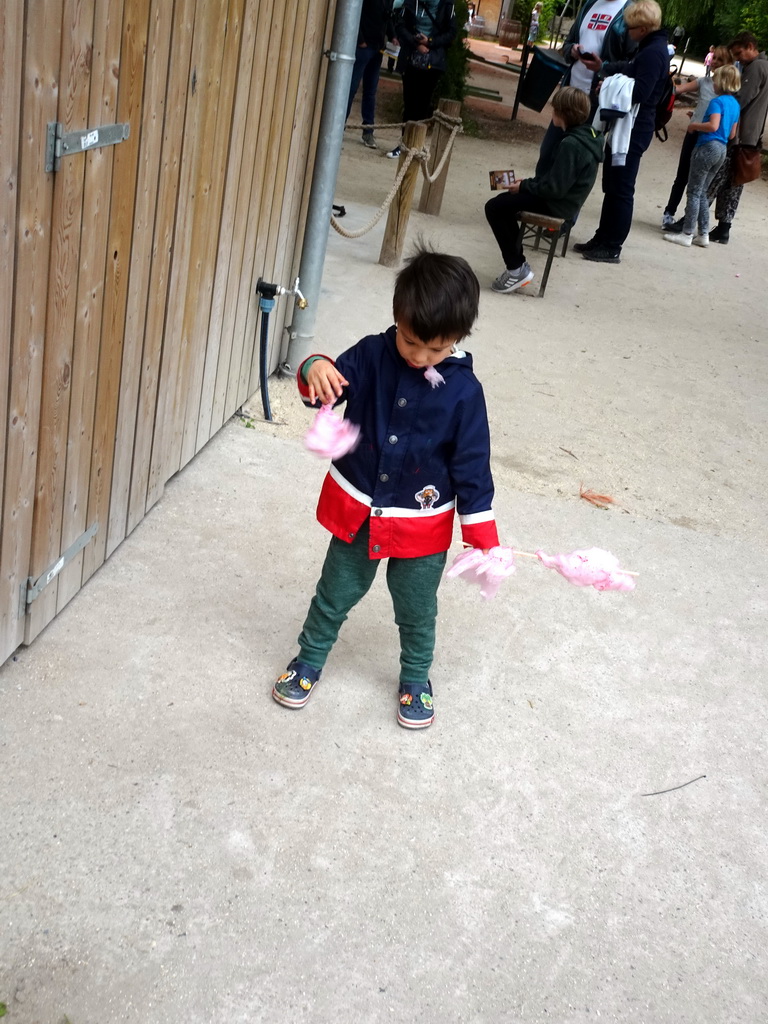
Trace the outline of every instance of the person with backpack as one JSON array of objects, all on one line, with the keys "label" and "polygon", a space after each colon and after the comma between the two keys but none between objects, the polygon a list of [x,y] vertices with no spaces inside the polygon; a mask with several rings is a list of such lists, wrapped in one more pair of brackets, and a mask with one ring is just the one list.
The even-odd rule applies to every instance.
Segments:
[{"label": "person with backpack", "polygon": [[634,81],[631,97],[632,108],[628,113],[632,124],[626,152],[616,159],[608,143],[603,168],[602,185],[604,196],[599,225],[593,237],[588,242],[576,244],[573,248],[589,261],[618,264],[622,248],[631,228],[633,213],[635,184],[642,156],[652,141],[656,124],[656,110],[669,80],[669,57],[666,31],[661,28],[662,12],[656,0],[637,0],[625,8],[623,14],[630,37],[638,44],[637,54],[631,61],[603,62],[599,57],[589,60],[582,58],[587,67],[596,72],[604,79],[621,73]]},{"label": "person with backpack", "polygon": [[[403,122],[431,119],[434,108],[434,94],[447,66],[447,51],[456,35],[457,27],[452,0],[406,0],[397,18],[395,35],[401,45],[396,69],[402,74],[403,88]],[[385,155],[397,159],[400,155],[400,143]]]},{"label": "person with backpack", "polygon": [[[571,86],[579,89],[589,96],[591,107],[590,120],[594,115],[598,105],[599,75],[585,65],[584,59],[596,54],[602,61],[613,62],[631,59],[637,49],[637,43],[629,36],[623,13],[632,0],[593,0],[582,6],[567,36],[562,48],[563,56],[568,66],[561,83],[561,87]],[[543,173],[551,165],[557,148],[565,133],[551,121],[540,147],[540,158],[537,172]]]}]

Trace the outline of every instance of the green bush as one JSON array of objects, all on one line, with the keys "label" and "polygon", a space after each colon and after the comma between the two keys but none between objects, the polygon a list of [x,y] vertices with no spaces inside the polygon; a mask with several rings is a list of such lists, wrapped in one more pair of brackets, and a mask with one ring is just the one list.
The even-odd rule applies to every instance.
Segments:
[{"label": "green bush", "polygon": [[458,30],[455,38],[447,53],[447,64],[446,71],[439,84],[436,95],[441,98],[463,101],[467,94],[469,71],[469,52],[465,41],[467,36],[466,25],[468,18],[468,7],[467,0],[455,0],[455,14]]}]

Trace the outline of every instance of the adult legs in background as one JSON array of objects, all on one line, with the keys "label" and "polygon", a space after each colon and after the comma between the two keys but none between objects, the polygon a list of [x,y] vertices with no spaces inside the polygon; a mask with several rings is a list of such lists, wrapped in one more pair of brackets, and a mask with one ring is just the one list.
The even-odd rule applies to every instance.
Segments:
[{"label": "adult legs in background", "polygon": [[381,52],[376,51],[375,56],[368,61],[363,74],[362,83],[363,88],[361,105],[362,121],[366,125],[374,125],[375,119],[376,100],[382,57]]},{"label": "adult legs in background", "polygon": [[677,171],[664,212],[665,217],[673,218],[687,186],[689,176],[691,157],[698,137],[696,133],[686,133],[681,147]]},{"label": "adult legs in background", "polygon": [[641,159],[651,140],[652,136],[643,135],[639,140],[632,137],[624,166],[615,166],[612,162],[612,151],[606,146],[602,180],[604,196],[599,225],[595,235],[595,241],[603,248],[618,256],[631,228],[633,213],[635,185]]},{"label": "adult legs in background", "polygon": [[364,124],[373,124],[375,116],[375,105],[382,55],[378,50],[372,47],[357,47],[350,86],[346,118],[349,117],[353,101],[361,82],[363,83],[362,111],[362,119]]},{"label": "adult legs in background", "polygon": [[392,598],[396,622],[399,629],[401,646],[400,665],[400,683],[427,684],[434,654],[437,608],[437,592],[446,562],[447,552],[414,558],[389,558],[387,568],[387,584]]},{"label": "adult legs in background", "polygon": [[554,160],[554,156],[557,149],[565,134],[565,130],[554,125],[551,121],[540,146],[539,157],[535,170],[534,176],[539,176],[545,173],[551,166]]},{"label": "adult legs in background", "polygon": [[443,72],[433,69],[420,70],[407,65],[403,71],[403,102],[404,106],[403,121],[417,121],[431,118],[434,108],[433,100],[434,92]]},{"label": "adult legs in background", "polygon": [[725,225],[729,228],[735,217],[744,186],[731,184],[731,174],[732,162],[730,153],[728,153],[719,173],[710,187],[709,195],[715,197],[715,216],[720,225]]}]

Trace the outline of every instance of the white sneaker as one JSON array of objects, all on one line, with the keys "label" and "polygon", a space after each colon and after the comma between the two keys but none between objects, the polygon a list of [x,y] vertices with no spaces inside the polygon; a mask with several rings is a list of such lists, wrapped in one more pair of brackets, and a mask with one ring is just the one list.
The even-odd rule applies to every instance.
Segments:
[{"label": "white sneaker", "polygon": [[516,271],[505,269],[493,282],[491,287],[495,292],[504,293],[510,293],[530,283],[535,276],[527,262],[524,262],[520,268]]},{"label": "white sneaker", "polygon": [[661,228],[662,226],[662,230],[666,230],[671,227],[675,222],[674,216],[666,212],[663,213]]},{"label": "white sneaker", "polygon": [[386,156],[391,159],[396,159],[400,157],[401,150],[400,145],[396,145],[392,150],[387,152]]},{"label": "white sneaker", "polygon": [[708,247],[710,243],[709,242],[709,234],[707,233],[696,235],[693,239],[693,244],[702,247]]},{"label": "white sneaker", "polygon": [[693,239],[693,235],[682,233],[666,233],[662,236],[664,240],[672,243],[689,247],[691,246]]}]

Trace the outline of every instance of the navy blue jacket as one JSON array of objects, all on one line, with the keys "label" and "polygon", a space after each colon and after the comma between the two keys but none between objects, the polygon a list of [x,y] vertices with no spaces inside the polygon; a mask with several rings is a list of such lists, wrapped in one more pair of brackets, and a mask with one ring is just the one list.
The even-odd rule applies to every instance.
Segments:
[{"label": "navy blue jacket", "polygon": [[654,133],[656,114],[656,106],[661,98],[669,73],[670,63],[667,33],[665,29],[659,29],[647,35],[641,41],[635,56],[632,60],[603,63],[600,73],[603,78],[620,73],[636,80],[632,96],[632,104],[639,104],[639,108],[632,131],[632,139],[646,139],[649,145]]},{"label": "navy blue jacket", "polygon": [[[490,439],[483,390],[472,370],[472,358],[467,352],[449,356],[436,367],[446,382],[433,389],[421,370],[410,367],[397,351],[394,325],[386,333],[366,337],[338,357],[334,364],[349,382],[340,401],[347,401],[345,417],[361,427],[361,440],[355,451],[332,463],[321,492],[317,512],[318,521],[338,538],[350,543],[366,519],[370,519],[369,558],[415,557],[447,551],[451,544],[455,511],[459,514],[464,542],[474,547],[489,548],[499,544],[492,507],[494,488],[490,468]],[[299,366],[298,381],[302,396],[308,405],[308,391]]]}]

